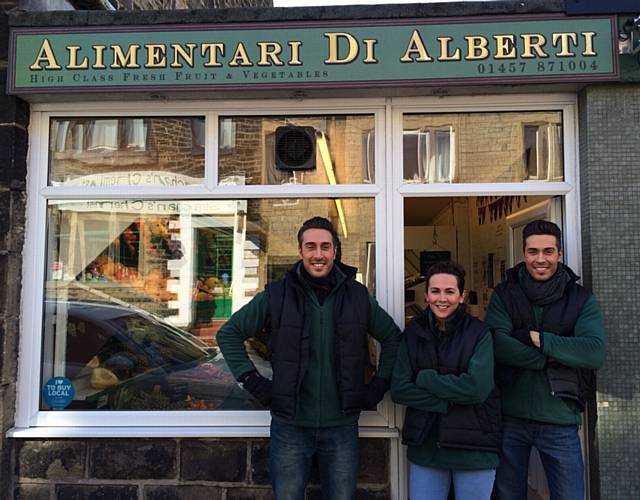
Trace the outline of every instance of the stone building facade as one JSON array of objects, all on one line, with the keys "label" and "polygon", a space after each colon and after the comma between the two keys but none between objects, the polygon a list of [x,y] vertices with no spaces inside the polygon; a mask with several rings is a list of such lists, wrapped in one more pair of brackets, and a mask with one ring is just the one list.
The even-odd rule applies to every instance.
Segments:
[{"label": "stone building facade", "polygon": [[[29,107],[26,102],[13,96],[8,96],[3,92],[0,102],[0,142],[4,157],[0,171],[0,192],[2,211],[2,222],[0,232],[0,312],[1,343],[2,354],[0,362],[1,372],[0,388],[2,400],[0,427],[3,434],[13,426],[14,411],[16,403],[16,392],[17,366],[19,335],[22,252],[25,224],[26,184],[26,165],[28,142]],[[9,30],[7,10],[15,6],[15,2],[2,2],[0,18],[0,81],[4,87],[7,77],[7,57]],[[0,477],[3,493],[11,495],[13,476],[11,443],[3,439],[1,446],[1,464]]]},{"label": "stone building facade", "polygon": [[[29,440],[15,443],[14,498],[29,500],[106,498],[117,500],[136,500],[140,498],[152,500],[187,500],[200,498],[244,500],[260,500],[273,498],[267,466],[268,439],[195,439],[163,440],[158,439],[116,440],[92,439],[88,440]],[[359,499],[382,500],[390,497],[388,484],[389,467],[387,442],[379,439],[363,439],[361,443],[362,468],[359,478]],[[308,499],[320,499],[318,473],[314,472],[308,491]]]},{"label": "stone building facade", "polygon": [[[272,499],[267,465],[268,441],[265,437],[111,437],[100,435],[78,438],[10,438],[5,436],[15,426],[18,350],[21,335],[22,275],[24,268],[24,243],[27,196],[27,159],[33,138],[28,135],[31,105],[21,98],[4,94],[0,98],[0,283],[0,496],[19,499],[151,499],[158,500],[204,498],[222,499]],[[584,82],[568,89],[577,96],[580,240],[583,283],[592,288],[599,300],[607,327],[608,349],[606,365],[599,372],[597,393],[590,405],[590,417],[586,424],[589,446],[589,494],[592,499],[624,499],[640,497],[640,482],[635,472],[640,466],[640,439],[637,359],[640,353],[635,284],[638,280],[639,173],[636,167],[640,149],[636,125],[640,116],[640,63],[626,54],[621,62],[624,69],[621,82]],[[564,14],[567,3],[557,0],[516,3],[506,2],[406,6],[402,11],[383,6],[281,10],[272,9],[178,14],[174,13],[92,13],[56,14],[46,19],[35,14],[7,13],[18,2],[0,1],[0,81],[6,88],[9,26],[84,25],[108,25],[281,21],[297,22],[312,19],[369,19],[447,17],[466,15]],[[273,246],[269,255],[277,263],[288,263],[292,247],[282,244],[295,229],[291,221],[313,210],[338,221],[336,206],[313,199],[293,200],[252,199],[247,202],[247,238],[258,243],[268,234]],[[397,438],[362,437],[358,499],[392,499],[392,475],[397,447]],[[245,178],[268,179],[262,126],[249,118],[237,122],[236,154],[220,158],[221,171],[231,176],[241,171]],[[348,227],[358,235],[352,241],[375,241],[375,222],[370,215],[365,221],[353,214],[372,214],[371,199],[343,199]],[[198,177],[205,160],[192,148],[171,147],[154,151],[167,168]],[[362,157],[362,136],[335,133],[332,139],[344,156],[334,155],[336,173],[350,175],[348,155]],[[471,90],[460,87],[452,90],[458,94],[542,92],[560,87],[523,86],[476,86]],[[491,133],[507,124],[486,122],[480,112],[469,117],[475,149],[486,132],[487,149],[491,151]],[[168,136],[154,144],[161,146],[188,142],[194,132],[186,125],[179,135],[160,126],[155,137]],[[347,242],[343,249],[345,260],[362,268],[368,258],[362,246]],[[432,122],[435,128],[461,119],[460,115],[441,114]],[[503,220],[487,226],[468,223],[477,234],[496,230]],[[308,491],[308,499],[320,498],[316,472]],[[441,211],[440,221],[456,219],[459,207]],[[65,173],[87,167],[66,158]],[[535,120],[555,124],[556,114],[544,112]],[[483,181],[494,181],[497,172],[482,168]],[[523,152],[507,150],[515,141],[506,141],[505,157],[522,156]],[[261,288],[268,277],[263,273],[255,290],[247,290],[247,298]],[[370,95],[384,95],[385,91],[376,88]],[[388,94],[412,94],[394,89]],[[463,163],[473,166],[472,154]],[[520,179],[501,178],[502,183]],[[457,137],[461,145],[469,138]]]}]

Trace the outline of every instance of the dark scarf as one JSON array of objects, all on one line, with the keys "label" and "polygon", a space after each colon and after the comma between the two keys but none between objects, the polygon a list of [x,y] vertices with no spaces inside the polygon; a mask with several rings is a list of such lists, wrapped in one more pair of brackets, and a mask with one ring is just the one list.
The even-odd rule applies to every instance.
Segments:
[{"label": "dark scarf", "polygon": [[532,278],[524,266],[520,272],[520,284],[531,303],[537,306],[543,306],[554,302],[560,299],[564,292],[566,284],[571,280],[570,276],[560,264],[558,268],[551,278],[545,281],[538,281]]},{"label": "dark scarf", "polygon": [[300,275],[315,293],[318,301],[321,306],[326,298],[336,285],[335,264],[327,276],[322,278],[316,278],[311,276],[306,270],[302,264],[301,266]]}]

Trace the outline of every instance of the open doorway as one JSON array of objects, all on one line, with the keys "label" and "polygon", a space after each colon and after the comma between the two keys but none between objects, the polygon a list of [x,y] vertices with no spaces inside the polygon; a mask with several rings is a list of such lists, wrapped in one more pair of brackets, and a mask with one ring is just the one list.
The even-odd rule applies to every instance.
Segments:
[{"label": "open doorway", "polygon": [[540,218],[552,220],[561,225],[561,205],[559,197],[517,195],[513,196],[426,197],[416,198],[406,198],[404,202],[405,314],[407,321],[425,309],[424,297],[425,285],[423,277],[430,265],[439,260],[454,259],[464,266],[467,274],[467,307],[472,314],[482,319],[494,288],[504,279],[506,269],[521,261],[521,229],[528,221]]},{"label": "open doorway", "polygon": [[[429,267],[438,260],[457,260],[466,269],[466,299],[467,311],[483,320],[493,290],[505,277],[506,270],[522,261],[522,229],[530,220],[541,219],[551,220],[562,227],[562,201],[560,197],[515,195],[517,196],[500,196],[439,197],[404,198],[404,250],[405,324],[426,309],[425,299],[426,283],[424,277]],[[548,499],[549,495],[546,480],[539,457],[534,449],[530,463],[529,479],[530,499]]]}]

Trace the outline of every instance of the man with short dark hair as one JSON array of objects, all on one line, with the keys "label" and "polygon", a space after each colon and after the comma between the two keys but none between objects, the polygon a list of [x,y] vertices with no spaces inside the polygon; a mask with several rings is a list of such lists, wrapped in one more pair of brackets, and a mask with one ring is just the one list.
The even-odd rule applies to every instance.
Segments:
[{"label": "man with short dark hair", "polygon": [[[234,314],[218,333],[217,341],[234,376],[266,407],[270,404],[271,414],[270,474],[275,496],[278,500],[303,500],[313,457],[317,456],[323,497],[338,500],[355,500],[358,465],[358,418],[361,410],[375,407],[387,392],[400,337],[400,331],[390,317],[355,279],[356,269],[339,262],[340,240],[331,222],[321,217],[314,217],[304,223],[297,234],[300,259],[283,279],[270,284],[248,304]],[[262,377],[248,356],[243,342],[266,326],[270,329],[270,348],[273,380]],[[369,362],[368,341],[369,333],[382,344],[382,349],[376,374],[369,384],[365,384],[365,368]]]},{"label": "man with short dark hair", "polygon": [[591,292],[576,283],[579,278],[570,268],[560,262],[562,255],[562,235],[558,226],[548,221],[536,220],[526,225],[523,231],[524,261],[508,271],[506,281],[497,286],[492,296],[485,320],[493,329],[498,384],[501,390],[504,421],[504,434],[501,461],[496,477],[496,488],[499,500],[526,500],[529,456],[533,446],[538,450],[547,478],[552,500],[584,500],[584,469],[578,433],[583,409],[593,387],[594,370],[602,365],[605,355],[605,335],[602,318],[596,301]]}]

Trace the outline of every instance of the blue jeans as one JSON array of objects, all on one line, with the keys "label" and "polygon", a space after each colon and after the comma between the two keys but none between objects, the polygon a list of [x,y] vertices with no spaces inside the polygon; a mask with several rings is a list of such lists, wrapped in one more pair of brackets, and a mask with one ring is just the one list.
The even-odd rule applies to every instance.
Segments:
[{"label": "blue jeans", "polygon": [[294,426],[272,419],[271,426],[270,459],[270,471],[272,485],[276,500],[303,500],[312,465],[312,459],[315,454],[318,461],[323,498],[334,500],[354,500],[356,496],[357,477],[359,458],[358,427],[357,422],[351,425],[322,428]]},{"label": "blue jeans", "polygon": [[454,470],[425,467],[416,464],[410,463],[410,500],[447,500],[452,478],[454,486],[456,500],[490,500],[496,473],[495,469],[467,470]]},{"label": "blue jeans", "polygon": [[550,500],[584,500],[584,469],[577,425],[564,425],[550,424],[528,420],[505,417],[503,430],[504,434],[501,460],[496,477],[496,488],[499,500],[526,500],[529,459],[532,445],[538,450],[550,490]]}]

